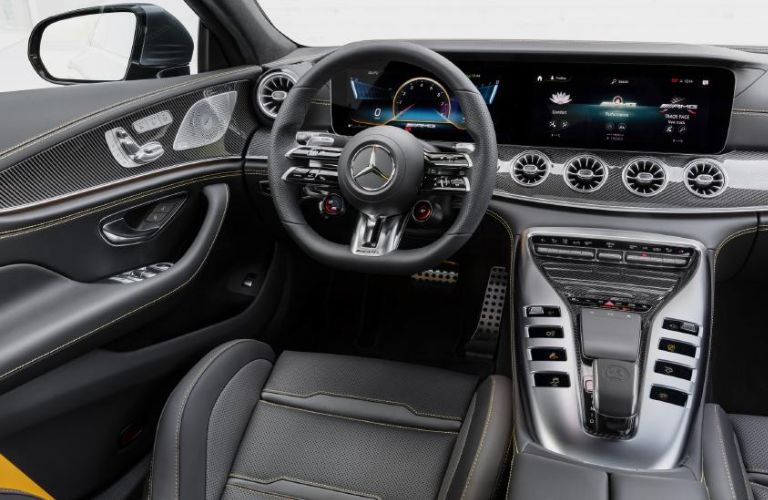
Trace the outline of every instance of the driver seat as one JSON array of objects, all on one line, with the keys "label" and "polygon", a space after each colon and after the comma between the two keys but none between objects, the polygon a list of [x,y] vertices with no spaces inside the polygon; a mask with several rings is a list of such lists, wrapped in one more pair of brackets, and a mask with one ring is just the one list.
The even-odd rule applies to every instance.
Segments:
[{"label": "driver seat", "polygon": [[444,370],[375,359],[285,351],[277,360],[269,346],[254,340],[234,340],[207,354],[179,383],[163,409],[157,431],[148,492],[149,499],[354,499],[490,499],[502,487],[506,454],[510,450],[512,427],[512,381],[495,374],[480,382],[477,377]]}]

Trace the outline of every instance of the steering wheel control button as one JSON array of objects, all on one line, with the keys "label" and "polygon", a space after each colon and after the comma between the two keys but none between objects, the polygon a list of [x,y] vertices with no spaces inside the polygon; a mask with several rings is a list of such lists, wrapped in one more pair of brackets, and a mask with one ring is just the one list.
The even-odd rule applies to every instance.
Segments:
[{"label": "steering wheel control button", "polygon": [[293,167],[284,174],[283,179],[288,182],[296,184],[307,185],[334,186],[338,185],[338,173],[332,170],[311,168]]},{"label": "steering wheel control button", "polygon": [[422,189],[426,191],[447,192],[451,192],[460,193],[469,191],[469,181],[467,177],[453,177],[444,175],[442,176],[428,177],[424,179]]},{"label": "steering wheel control button", "polygon": [[694,335],[698,335],[699,331],[699,326],[695,323],[686,321],[668,318],[665,318],[662,325],[662,329],[673,331]]},{"label": "steering wheel control button", "polygon": [[691,368],[676,363],[672,363],[664,360],[659,360],[655,362],[654,370],[655,372],[663,375],[670,376],[691,381],[693,372]]},{"label": "steering wheel control button", "polygon": [[560,317],[560,308],[555,306],[545,306],[533,305],[525,307],[525,312],[527,317]]},{"label": "steering wheel control button", "polygon": [[423,200],[416,203],[413,208],[412,213],[413,220],[419,223],[424,223],[428,221],[432,216],[434,211],[431,203],[427,200]]},{"label": "steering wheel control button", "polygon": [[562,327],[558,326],[528,326],[528,334],[529,338],[546,338],[550,339],[557,338],[563,338],[563,331]]},{"label": "steering wheel control button", "polygon": [[467,169],[473,165],[468,155],[462,153],[424,152],[425,168],[426,175],[454,175],[465,174]]},{"label": "steering wheel control button", "polygon": [[330,194],[323,198],[320,203],[320,210],[323,215],[331,217],[342,215],[346,212],[346,204],[343,198],[336,194]]},{"label": "steering wheel control button", "polygon": [[688,397],[687,393],[678,390],[655,385],[651,387],[650,395],[651,399],[683,407],[686,405]]},{"label": "steering wheel control button", "polygon": [[286,154],[287,157],[295,160],[314,161],[319,161],[326,164],[333,165],[337,165],[339,157],[340,159],[342,149],[337,147],[325,146],[300,146],[293,149]]},{"label": "steering wheel control button", "polygon": [[697,348],[693,345],[688,343],[670,339],[662,338],[659,343],[659,350],[673,354],[678,354],[690,357],[695,357]]},{"label": "steering wheel control button", "polygon": [[531,348],[530,351],[532,361],[553,361],[555,362],[566,361],[567,357],[565,349],[561,348],[538,347],[536,348]]},{"label": "steering wheel control button", "polygon": [[565,388],[570,387],[570,378],[567,373],[559,372],[539,372],[534,374],[534,385],[538,387]]}]

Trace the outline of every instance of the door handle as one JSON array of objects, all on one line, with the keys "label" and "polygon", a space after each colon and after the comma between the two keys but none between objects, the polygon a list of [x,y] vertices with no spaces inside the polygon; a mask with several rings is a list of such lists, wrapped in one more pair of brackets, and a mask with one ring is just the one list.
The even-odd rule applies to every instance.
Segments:
[{"label": "door handle", "polygon": [[111,243],[117,245],[121,245],[140,242],[151,238],[160,228],[160,226],[147,229],[140,229],[132,227],[124,218],[121,218],[104,224],[101,229],[104,238]]},{"label": "door handle", "polygon": [[137,243],[148,240],[161,230],[175,215],[186,200],[186,194],[182,193],[151,201],[118,213],[103,219],[100,225],[101,234],[107,242],[116,245],[125,245]]},{"label": "door handle", "polygon": [[164,149],[161,143],[157,141],[151,141],[141,145],[122,127],[117,127],[106,131],[105,138],[108,146],[115,160],[122,166],[126,168],[132,168],[148,164],[153,162],[160,158],[164,153]]}]

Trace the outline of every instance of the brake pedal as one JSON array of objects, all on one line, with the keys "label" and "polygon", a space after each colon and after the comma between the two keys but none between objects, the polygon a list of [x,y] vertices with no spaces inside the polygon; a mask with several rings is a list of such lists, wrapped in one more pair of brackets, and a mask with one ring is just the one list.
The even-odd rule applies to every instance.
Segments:
[{"label": "brake pedal", "polygon": [[459,274],[457,271],[438,269],[428,269],[412,275],[410,279],[420,282],[425,282],[437,284],[454,285],[458,282]]},{"label": "brake pedal", "polygon": [[486,288],[478,323],[470,339],[467,343],[465,351],[469,357],[493,358],[496,351],[508,287],[508,281],[509,275],[506,267],[496,266],[491,268]]}]

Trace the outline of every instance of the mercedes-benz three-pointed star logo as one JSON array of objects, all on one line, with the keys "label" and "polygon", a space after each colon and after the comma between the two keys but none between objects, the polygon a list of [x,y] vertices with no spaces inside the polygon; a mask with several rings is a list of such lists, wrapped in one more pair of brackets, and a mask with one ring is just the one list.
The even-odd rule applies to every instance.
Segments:
[{"label": "mercedes-benz three-pointed star logo", "polygon": [[396,173],[396,167],[394,159],[391,152],[384,146],[377,144],[371,144],[363,147],[358,150],[353,157],[350,163],[350,166],[353,182],[363,190],[372,192],[382,190],[389,185],[394,178]]}]

